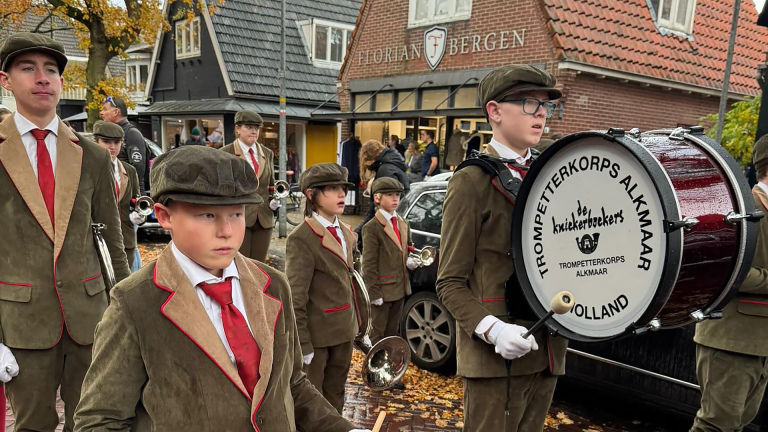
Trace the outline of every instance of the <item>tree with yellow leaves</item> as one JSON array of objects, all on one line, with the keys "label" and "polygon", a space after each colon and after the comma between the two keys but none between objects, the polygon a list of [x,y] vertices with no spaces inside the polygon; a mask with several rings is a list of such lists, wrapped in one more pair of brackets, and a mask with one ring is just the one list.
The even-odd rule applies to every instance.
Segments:
[{"label": "tree with yellow leaves", "polygon": [[[18,25],[27,15],[31,14],[44,20],[52,16],[59,18],[72,28],[79,41],[78,47],[88,54],[88,60],[85,68],[75,66],[65,71],[65,85],[69,88],[85,87],[89,128],[98,118],[98,113],[106,96],[118,96],[130,103],[124,78],[106,78],[106,68],[109,61],[117,56],[121,56],[130,45],[143,42],[153,46],[158,31],[168,31],[171,27],[163,13],[161,0],[1,0],[0,5],[0,26],[11,29]],[[211,4],[207,4],[207,0],[166,0],[170,3],[178,2],[184,6],[180,10],[192,20],[195,8],[202,13],[214,13],[217,4],[222,4],[224,0],[216,0]]]},{"label": "tree with yellow leaves", "polygon": [[[751,162],[753,145],[755,141],[756,132],[761,100],[761,96],[759,95],[749,101],[742,101],[734,103],[729,111],[726,112],[724,122],[721,145],[743,166]],[[703,122],[711,126],[717,124],[718,120],[718,114],[714,113],[702,118]],[[716,138],[717,127],[712,127],[707,131],[707,136],[714,139]]]}]

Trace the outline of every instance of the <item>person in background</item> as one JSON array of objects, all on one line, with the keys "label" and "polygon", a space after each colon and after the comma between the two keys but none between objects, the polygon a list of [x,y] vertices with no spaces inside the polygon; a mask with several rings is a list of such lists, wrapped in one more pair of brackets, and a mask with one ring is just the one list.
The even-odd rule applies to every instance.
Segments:
[{"label": "person in background", "polygon": [[148,168],[147,147],[142,134],[135,126],[128,121],[128,109],[124,100],[117,97],[108,97],[103,104],[100,115],[103,120],[117,124],[122,127],[125,132],[124,145],[118,157],[119,160],[131,164],[136,170],[139,180],[139,184],[141,195],[146,195],[146,186],[149,172]]},{"label": "person in background", "polygon": [[405,161],[407,168],[407,174],[411,183],[419,182],[423,180],[421,173],[421,164],[423,156],[421,154],[418,148],[418,144],[412,140],[408,146],[405,156]]},{"label": "person in background", "polygon": [[393,148],[404,158],[405,156],[405,148],[401,143],[399,137],[396,135],[391,135],[389,138],[388,143],[388,147]]},{"label": "person in background", "polygon": [[434,143],[435,133],[431,130],[421,130],[419,133],[421,141],[427,145],[424,152],[421,167],[421,173],[423,176],[424,180],[428,180],[432,176],[440,173],[439,162],[439,147]]},{"label": "person in background", "polygon": [[198,127],[194,127],[191,132],[190,135],[190,139],[187,140],[184,145],[194,145],[203,146],[206,144],[202,142],[200,130],[199,131]]},{"label": "person in background", "polygon": [[1,105],[0,106],[0,123],[1,123],[6,119],[12,116],[13,113],[7,108]]}]

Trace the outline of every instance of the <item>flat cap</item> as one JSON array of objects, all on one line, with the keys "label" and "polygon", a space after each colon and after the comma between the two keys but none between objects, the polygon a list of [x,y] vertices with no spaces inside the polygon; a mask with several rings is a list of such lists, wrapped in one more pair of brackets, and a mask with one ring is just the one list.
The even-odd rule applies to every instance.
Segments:
[{"label": "flat cap", "polygon": [[124,139],[124,131],[121,126],[114,123],[100,120],[95,122],[93,126],[93,133],[94,137],[99,137],[107,139],[121,140]]},{"label": "flat cap", "polygon": [[5,39],[0,47],[0,70],[7,72],[11,65],[13,58],[20,54],[28,52],[39,51],[44,52],[52,56],[55,60],[58,66],[59,74],[62,75],[67,63],[67,58],[63,44],[41,34],[31,33],[18,33]]},{"label": "flat cap", "polygon": [[302,173],[299,180],[299,185],[302,192],[307,189],[322,186],[334,185],[355,186],[348,182],[348,169],[334,163],[323,163],[314,165]]},{"label": "flat cap", "polygon": [[487,116],[486,106],[489,101],[498,101],[514,94],[529,91],[546,91],[550,100],[562,98],[562,92],[555,88],[556,80],[552,75],[545,71],[529,65],[509,65],[494,70],[487,74],[479,83],[477,95],[484,112]]},{"label": "flat cap", "polygon": [[235,115],[235,124],[245,124],[261,126],[263,124],[263,120],[261,116],[257,112],[250,110],[240,110]]},{"label": "flat cap", "polygon": [[754,145],[753,154],[753,164],[755,165],[755,169],[758,170],[764,166],[768,165],[768,134],[761,137]]},{"label": "flat cap", "polygon": [[395,179],[390,177],[382,177],[374,180],[374,181],[371,187],[371,194],[384,193],[393,193],[391,192],[401,193],[404,191],[404,187],[402,183]]},{"label": "flat cap", "polygon": [[156,202],[164,204],[171,200],[204,205],[226,205],[259,204],[264,202],[257,192],[259,182],[254,171],[245,160],[223,151],[203,146],[185,146],[162,154],[155,159],[150,174],[150,181],[152,185],[152,199]]}]

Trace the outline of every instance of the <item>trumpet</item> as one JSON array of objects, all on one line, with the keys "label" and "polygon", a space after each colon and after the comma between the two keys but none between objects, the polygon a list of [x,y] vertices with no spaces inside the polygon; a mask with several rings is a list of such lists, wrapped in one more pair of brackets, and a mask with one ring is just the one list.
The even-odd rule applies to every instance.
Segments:
[{"label": "trumpet", "polygon": [[140,215],[144,217],[148,217],[152,214],[154,205],[154,201],[150,197],[146,196],[140,196],[142,197],[132,199],[131,202],[133,206],[135,211]]},{"label": "trumpet", "polygon": [[391,388],[404,376],[410,361],[411,354],[409,345],[404,339],[394,336],[384,338],[372,345],[366,341],[364,336],[368,335],[371,330],[371,305],[369,295],[361,276],[356,269],[352,277],[359,326],[358,334],[353,345],[365,355],[361,373],[363,381],[369,388],[376,390],[383,390]]},{"label": "trumpet", "polygon": [[106,288],[107,294],[116,283],[116,279],[114,269],[112,265],[111,258],[106,242],[101,232],[102,230],[106,229],[106,225],[99,223],[92,223],[91,225],[95,247],[96,248]]},{"label": "trumpet", "polygon": [[270,193],[272,194],[272,198],[280,200],[287,198],[290,194],[290,185],[287,181],[281,180],[276,181],[274,186],[270,186]]},{"label": "trumpet", "polygon": [[409,248],[409,257],[415,259],[418,263],[419,267],[429,266],[434,262],[436,255],[436,249],[430,246],[426,246],[421,249],[416,249],[412,247]]}]

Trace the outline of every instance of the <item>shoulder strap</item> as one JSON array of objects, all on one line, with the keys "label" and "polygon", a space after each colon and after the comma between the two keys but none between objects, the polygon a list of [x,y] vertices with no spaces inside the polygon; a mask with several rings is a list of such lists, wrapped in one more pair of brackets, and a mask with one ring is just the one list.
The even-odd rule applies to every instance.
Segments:
[{"label": "shoulder strap", "polygon": [[[519,191],[522,181],[513,176],[511,172],[506,166],[511,165],[526,171],[530,168],[523,165],[517,164],[515,160],[507,159],[485,153],[481,153],[476,150],[472,150],[468,158],[464,161],[456,168],[455,173],[460,170],[469,166],[478,166],[493,177],[498,177],[503,187],[514,196],[516,197]],[[531,160],[532,164],[540,154],[537,150],[531,149]]]}]

